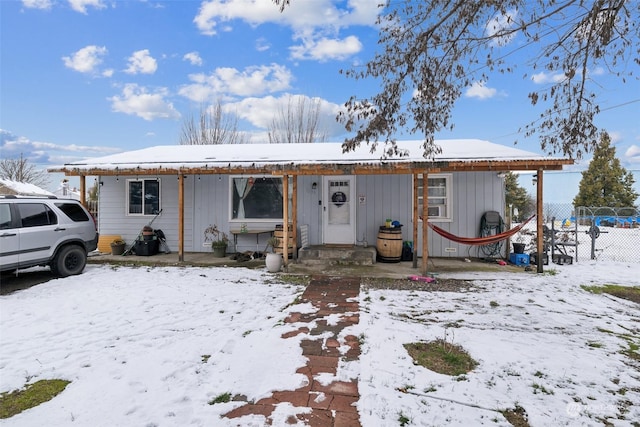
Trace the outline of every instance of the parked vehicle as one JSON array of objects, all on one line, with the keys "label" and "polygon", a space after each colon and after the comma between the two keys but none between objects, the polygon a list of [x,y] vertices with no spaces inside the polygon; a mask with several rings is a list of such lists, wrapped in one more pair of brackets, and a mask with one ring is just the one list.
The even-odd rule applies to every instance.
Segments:
[{"label": "parked vehicle", "polygon": [[38,197],[0,196],[0,271],[9,271],[36,266],[50,266],[52,273],[61,277],[79,274],[84,270],[88,253],[96,249],[99,237],[95,221],[89,212],[76,200],[51,197],[46,198]]}]

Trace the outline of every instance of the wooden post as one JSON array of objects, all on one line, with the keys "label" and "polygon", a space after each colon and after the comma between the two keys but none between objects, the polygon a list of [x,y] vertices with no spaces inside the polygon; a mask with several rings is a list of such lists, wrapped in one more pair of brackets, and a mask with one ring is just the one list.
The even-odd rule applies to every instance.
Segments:
[{"label": "wooden post", "polygon": [[538,168],[537,175],[537,198],[536,202],[537,210],[537,246],[536,250],[537,254],[537,273],[543,273],[543,268],[544,262],[543,258],[544,254],[544,236],[543,197],[543,170]]},{"label": "wooden post", "polygon": [[179,222],[178,227],[178,261],[183,263],[184,259],[184,175],[180,174],[178,177],[179,192],[178,197],[178,218]]},{"label": "wooden post", "polygon": [[[292,179],[292,222],[293,244],[293,259],[297,261],[297,193],[297,182],[298,176],[293,174]],[[288,256],[288,242],[286,252],[282,251]]]},{"label": "wooden post", "polygon": [[423,194],[422,225],[422,274],[425,275],[427,274],[428,266],[428,170],[423,171],[423,189],[422,196]]},{"label": "wooden post", "polygon": [[418,174],[414,172],[413,177],[413,214],[412,234],[413,244],[412,263],[413,261],[412,267],[417,269],[417,254],[418,230],[418,223],[419,219],[418,208]]},{"label": "wooden post", "polygon": [[288,262],[289,221],[288,198],[288,191],[289,185],[288,180],[289,176],[285,174],[282,179],[283,179],[283,195],[282,193],[283,201],[283,240],[282,244],[283,250],[283,255],[284,265],[287,266]]},{"label": "wooden post", "polygon": [[84,175],[80,175],[80,202],[84,207],[88,209],[86,198],[86,176]]}]

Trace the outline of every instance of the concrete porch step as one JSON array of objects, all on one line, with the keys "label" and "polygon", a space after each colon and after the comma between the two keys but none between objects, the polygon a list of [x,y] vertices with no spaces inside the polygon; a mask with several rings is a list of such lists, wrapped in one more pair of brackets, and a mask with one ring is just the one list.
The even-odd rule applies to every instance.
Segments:
[{"label": "concrete porch step", "polygon": [[298,263],[309,265],[318,264],[349,265],[372,265],[376,263],[376,258],[377,252],[375,247],[370,246],[366,247],[358,246],[312,246],[300,249],[298,253]]}]

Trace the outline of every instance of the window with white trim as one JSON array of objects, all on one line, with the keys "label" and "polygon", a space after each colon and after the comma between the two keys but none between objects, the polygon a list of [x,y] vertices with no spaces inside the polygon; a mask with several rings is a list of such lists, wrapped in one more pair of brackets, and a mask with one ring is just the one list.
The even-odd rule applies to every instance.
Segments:
[{"label": "window with white trim", "polygon": [[[452,202],[451,200],[452,174],[428,174],[428,215],[429,219],[447,221],[452,220]],[[423,177],[421,173],[418,178],[418,216],[422,217],[423,201]]]},{"label": "window with white trim", "polygon": [[[278,221],[282,222],[283,212],[283,186],[281,177],[265,176],[245,177],[247,176],[236,176],[230,178],[231,208],[230,219],[240,221],[252,220],[263,221]],[[291,184],[288,189],[291,191]]]},{"label": "window with white trim", "polygon": [[128,215],[155,215],[159,213],[161,204],[160,195],[160,181],[157,179],[151,179],[147,180],[127,180],[127,211]]}]

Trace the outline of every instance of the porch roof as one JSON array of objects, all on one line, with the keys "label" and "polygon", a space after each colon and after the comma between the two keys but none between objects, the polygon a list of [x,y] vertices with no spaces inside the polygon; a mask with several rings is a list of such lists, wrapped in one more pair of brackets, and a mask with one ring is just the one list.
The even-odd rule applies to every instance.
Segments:
[{"label": "porch roof", "polygon": [[129,175],[267,173],[277,174],[335,175],[346,174],[399,174],[416,173],[426,170],[432,171],[535,170],[560,170],[565,165],[573,164],[573,159],[540,156],[539,154],[478,139],[438,140],[435,142],[443,151],[432,159],[423,158],[423,141],[398,141],[397,145],[404,155],[383,158],[382,143],[377,151],[371,152],[371,146],[362,146],[351,152],[343,152],[341,143],[271,144],[160,146],[68,163],[61,166],[48,168],[49,172],[62,172],[68,175]]}]

